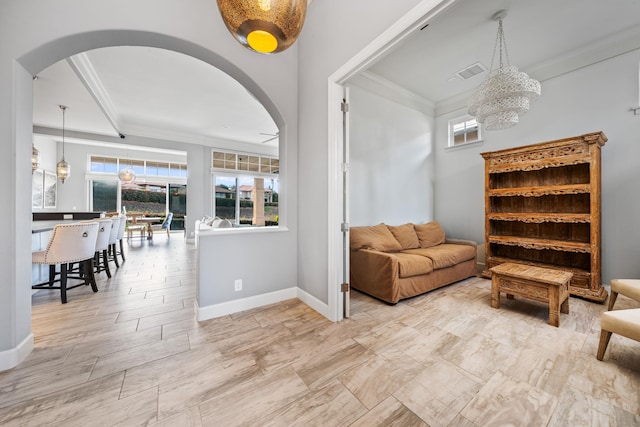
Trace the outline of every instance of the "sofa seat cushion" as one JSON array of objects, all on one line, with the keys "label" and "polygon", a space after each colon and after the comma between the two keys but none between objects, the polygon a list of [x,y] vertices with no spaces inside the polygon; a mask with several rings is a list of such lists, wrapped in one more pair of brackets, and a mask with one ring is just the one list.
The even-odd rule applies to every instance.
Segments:
[{"label": "sofa seat cushion", "polygon": [[435,270],[450,267],[463,262],[474,259],[476,256],[476,248],[468,245],[448,244],[440,244],[440,245],[424,248],[411,249],[402,251],[405,254],[419,255],[431,259],[433,263],[433,269]]},{"label": "sofa seat cushion", "polygon": [[352,250],[367,249],[371,249],[383,252],[394,252],[403,249],[386,225],[381,223],[381,224],[374,226],[366,226],[350,227],[350,247]]},{"label": "sofa seat cushion", "polygon": [[403,278],[427,274],[434,270],[433,263],[430,258],[418,255],[399,252],[399,253],[392,254],[398,259],[399,274],[398,272],[399,278]]}]

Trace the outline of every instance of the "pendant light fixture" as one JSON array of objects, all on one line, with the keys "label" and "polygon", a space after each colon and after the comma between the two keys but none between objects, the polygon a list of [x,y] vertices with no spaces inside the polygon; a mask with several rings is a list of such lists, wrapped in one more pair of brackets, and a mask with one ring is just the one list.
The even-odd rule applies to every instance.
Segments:
[{"label": "pendant light fixture", "polygon": [[275,53],[284,51],[294,43],[301,32],[306,14],[307,0],[217,0],[217,4],[225,24],[230,32],[242,45],[259,53]]},{"label": "pendant light fixture", "polygon": [[57,177],[62,181],[63,185],[65,181],[70,175],[70,167],[69,163],[65,159],[65,113],[68,107],[63,105],[59,105],[63,115],[62,134],[62,159],[57,164],[56,170],[57,172]]},{"label": "pendant light fixture", "polygon": [[[490,130],[504,129],[517,125],[519,117],[527,112],[531,103],[539,98],[541,91],[541,84],[536,80],[531,78],[525,73],[519,71],[517,67],[510,64],[503,28],[503,19],[507,14],[507,10],[500,10],[493,15],[493,20],[498,21],[498,31],[494,47],[490,71],[486,79],[472,97],[469,103],[469,114],[476,117],[477,121],[485,125],[485,129]],[[493,67],[496,55],[499,54],[499,66],[495,71]]]},{"label": "pendant light fixture", "polygon": [[32,165],[32,173],[39,168],[40,163],[39,160],[39,151],[32,142],[32,159],[31,157]]},{"label": "pendant light fixture", "polygon": [[[131,164],[129,157],[128,150],[128,145],[126,148],[127,162],[128,160],[129,164],[119,170],[118,175],[119,180],[123,182],[133,182],[136,177],[136,172],[132,169]],[[121,138],[124,138],[124,135],[121,134]]]}]

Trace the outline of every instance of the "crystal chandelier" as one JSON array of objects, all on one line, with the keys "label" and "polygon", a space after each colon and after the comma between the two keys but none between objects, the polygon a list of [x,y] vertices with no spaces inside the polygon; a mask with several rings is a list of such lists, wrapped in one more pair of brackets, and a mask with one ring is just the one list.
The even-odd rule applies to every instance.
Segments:
[{"label": "crystal chandelier", "polygon": [[62,159],[57,164],[56,170],[57,172],[57,177],[62,181],[63,185],[65,181],[70,175],[70,167],[69,163],[65,159],[65,112],[69,108],[63,105],[59,105],[60,109],[61,109],[63,114],[62,135]]},{"label": "crystal chandelier", "polygon": [[[540,83],[536,80],[531,78],[524,72],[520,72],[516,66],[510,65],[505,36],[504,36],[502,19],[506,17],[506,10],[501,10],[494,14],[493,19],[498,21],[498,31],[494,47],[490,71],[486,79],[480,86],[478,90],[471,98],[469,104],[469,114],[476,117],[478,122],[483,124],[486,130],[496,130],[509,128],[517,124],[520,116],[526,113],[529,109],[530,104],[539,98],[541,91]],[[499,56],[499,68],[494,71],[494,63],[497,52]]]},{"label": "crystal chandelier", "polygon": [[218,7],[224,22],[230,32],[242,45],[259,53],[277,53],[285,50],[295,42],[302,29],[306,13],[307,0],[217,0]]}]

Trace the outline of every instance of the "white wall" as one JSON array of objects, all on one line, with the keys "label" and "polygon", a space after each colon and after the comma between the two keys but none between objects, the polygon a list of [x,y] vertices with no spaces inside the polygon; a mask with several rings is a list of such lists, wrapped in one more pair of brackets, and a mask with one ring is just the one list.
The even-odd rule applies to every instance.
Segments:
[{"label": "white wall", "polygon": [[431,220],[433,216],[433,184],[434,166],[432,148],[434,119],[421,112],[414,110],[358,87],[350,87],[350,154],[349,159],[350,189],[350,221],[351,226],[364,225],[374,225],[382,222],[392,225],[399,225],[408,222],[421,223]]},{"label": "white wall", "polygon": [[347,1],[324,0],[312,2],[307,13],[305,27],[298,42],[299,56],[299,131],[298,162],[299,172],[298,215],[299,219],[298,248],[298,285],[303,291],[328,304],[328,213],[327,206],[329,174],[338,174],[338,170],[328,171],[328,78],[356,54],[419,2],[418,0],[353,0]]},{"label": "white wall", "polygon": [[[158,4],[158,0],[115,0],[108,2],[80,0],[62,0],[58,2],[36,0],[28,2],[2,2],[0,6],[0,140],[4,152],[15,154],[0,158],[0,176],[5,184],[5,202],[0,208],[0,215],[6,220],[10,233],[0,245],[0,267],[6,278],[0,284],[0,293],[5,296],[0,302],[0,370],[15,365],[34,342],[30,334],[30,284],[31,263],[30,214],[31,210],[30,191],[31,173],[29,169],[32,135],[32,76],[48,66],[71,55],[95,48],[119,45],[138,45],[170,49],[193,56],[215,66],[235,78],[263,104],[280,129],[281,199],[282,220],[289,226],[270,246],[273,252],[282,256],[287,270],[296,272],[297,189],[298,57],[296,46],[278,55],[257,55],[240,46],[229,34],[222,21],[215,2],[188,0]],[[264,256],[249,246],[244,253],[245,260]],[[288,288],[296,284],[269,280],[275,287]],[[188,155],[203,155],[202,147],[188,148]],[[256,238],[272,241],[268,233]],[[188,196],[189,204],[197,198]]]},{"label": "white wall", "polygon": [[630,108],[638,105],[640,49],[542,82],[542,95],[516,127],[501,131],[485,132],[483,145],[452,151],[445,150],[447,142],[447,120],[465,113],[461,110],[436,118],[436,173],[435,218],[441,221],[447,233],[480,242],[484,242],[484,164],[480,153],[600,131],[604,132],[609,139],[602,151],[602,279],[605,284],[615,277],[639,277],[640,244],[638,244],[637,221],[640,216],[640,199],[638,189],[640,181],[640,144],[637,139],[640,129],[640,116],[633,115]]}]

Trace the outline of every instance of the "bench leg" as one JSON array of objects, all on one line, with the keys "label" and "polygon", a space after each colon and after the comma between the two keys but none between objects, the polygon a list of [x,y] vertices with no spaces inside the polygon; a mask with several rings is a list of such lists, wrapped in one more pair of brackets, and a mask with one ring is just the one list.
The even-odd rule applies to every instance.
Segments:
[{"label": "bench leg", "polygon": [[559,288],[556,286],[549,286],[549,324],[556,327],[559,327],[559,313],[560,309],[559,294]]},{"label": "bench leg", "polygon": [[499,282],[499,278],[497,278],[495,274],[494,274],[492,278],[492,286],[491,284],[492,297],[491,306],[496,309],[500,308],[500,301]]}]

